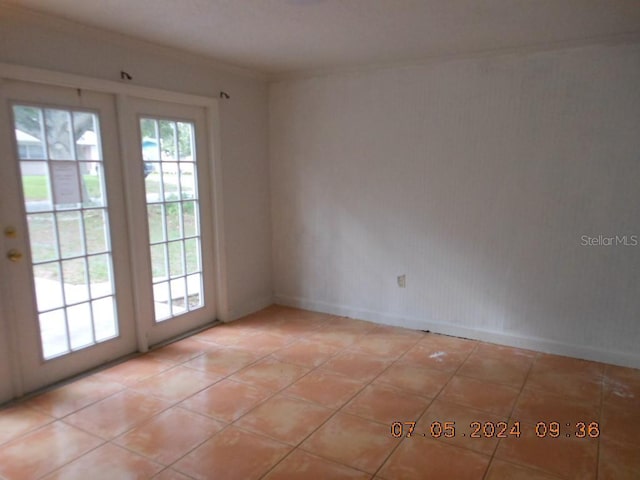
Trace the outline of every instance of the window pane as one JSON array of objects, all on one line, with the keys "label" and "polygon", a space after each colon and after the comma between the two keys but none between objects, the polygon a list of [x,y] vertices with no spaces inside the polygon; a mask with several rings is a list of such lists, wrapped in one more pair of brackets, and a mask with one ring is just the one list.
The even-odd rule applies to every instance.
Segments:
[{"label": "window pane", "polygon": [[148,215],[148,223],[150,242],[153,243],[161,242],[166,240],[164,218],[164,205],[160,204],[158,205],[148,205],[147,209]]},{"label": "window pane", "polygon": [[39,319],[40,333],[44,359],[49,359],[67,353],[69,350],[67,339],[67,334],[65,318],[65,313],[63,309],[60,309],[49,312],[40,314]]},{"label": "window pane", "polygon": [[197,238],[189,239],[184,241],[185,246],[186,268],[188,274],[195,273],[200,271],[200,253],[199,242]]},{"label": "window pane", "polygon": [[169,256],[169,262],[170,276],[173,277],[185,274],[184,273],[183,256],[183,244],[180,240],[175,242],[171,242],[168,244]]},{"label": "window pane", "polygon": [[87,248],[87,254],[101,253],[109,251],[108,239],[109,235],[106,215],[106,211],[102,209],[92,209],[83,211]]},{"label": "window pane", "polygon": [[45,109],[45,122],[48,151],[48,158],[52,160],[75,160],[75,150],[73,147],[73,142],[71,132],[71,118],[69,112],[65,110],[49,109]]},{"label": "window pane", "polygon": [[196,274],[194,275],[190,275],[187,277],[187,284],[188,296],[189,310],[193,310],[203,306],[203,302],[201,293],[202,291],[202,274]]},{"label": "window pane", "polygon": [[114,308],[114,302],[112,297],[108,297],[99,300],[93,301],[92,306],[94,326],[96,341],[101,341],[118,336],[118,326],[116,314]]},{"label": "window pane", "polygon": [[50,212],[45,214],[31,214],[27,215],[28,222],[31,253],[33,262],[37,263],[40,262],[54,260],[58,259],[57,244],[54,217]]},{"label": "window pane", "polygon": [[172,314],[177,315],[183,313],[187,311],[185,299],[186,293],[185,277],[181,277],[176,279],[171,280],[170,284],[171,294]]},{"label": "window pane", "polygon": [[92,298],[96,298],[114,294],[113,281],[111,270],[111,266],[110,255],[106,254],[88,257],[89,273],[91,296]]},{"label": "window pane", "polygon": [[183,205],[184,229],[184,233],[185,237],[197,236],[199,233],[198,225],[199,223],[197,209],[197,202],[192,201],[188,202],[184,202]]},{"label": "window pane", "polygon": [[166,219],[167,233],[168,240],[173,240],[177,239],[182,238],[182,211],[181,204],[178,202],[173,202],[165,204]]},{"label": "window pane", "polygon": [[24,199],[27,212],[32,212],[52,210],[52,197],[50,183],[49,171],[47,162],[38,162],[34,161],[28,162],[22,161],[20,164]]},{"label": "window pane", "polygon": [[166,244],[163,243],[161,244],[151,246],[152,274],[153,278],[153,282],[155,283],[168,277],[168,265],[166,251]]},{"label": "window pane", "polygon": [[58,262],[50,262],[52,263],[41,264],[33,266],[33,271],[37,302],[37,306],[39,313],[48,310],[64,306],[62,288],[62,284],[60,270]]},{"label": "window pane", "polygon": [[62,261],[62,268],[64,283],[65,301],[67,305],[83,302],[89,300],[89,287],[85,257],[70,260]]},{"label": "window pane", "polygon": [[67,320],[69,328],[71,347],[72,350],[76,350],[94,343],[92,313],[89,303],[81,303],[83,304],[72,306],[67,308]]},{"label": "window pane", "polygon": [[101,155],[99,132],[97,126],[97,115],[87,112],[73,112],[73,120],[75,144],[78,160],[96,161],[97,162],[102,160]]},{"label": "window pane", "polygon": [[153,285],[155,318],[157,322],[171,317],[171,309],[169,304],[170,298],[169,283],[166,281]]},{"label": "window pane", "polygon": [[161,157],[159,148],[160,146],[157,129],[157,124],[156,120],[143,118],[140,122],[142,141],[141,143],[143,160],[148,161],[159,161]]},{"label": "window pane", "polygon": [[163,162],[161,165],[162,189],[164,193],[164,201],[174,201],[180,199],[179,184],[179,174],[178,163],[174,162]]},{"label": "window pane", "polygon": [[80,167],[81,194],[84,207],[102,207],[106,206],[106,198],[104,186],[104,176],[102,163],[96,162],[80,162],[79,169]]},{"label": "window pane", "polygon": [[181,199],[192,199],[197,198],[197,193],[195,179],[196,179],[195,172],[195,165],[192,163],[180,163],[180,177]]},{"label": "window pane", "polygon": [[161,168],[161,163],[144,162],[145,188],[147,202],[161,202],[163,198]]},{"label": "window pane", "polygon": [[193,131],[191,123],[178,122],[177,125],[178,132],[179,160],[182,161],[194,162],[193,151]]},{"label": "window pane", "polygon": [[60,212],[56,213],[59,237],[61,258],[65,258],[84,255],[84,247],[83,224],[80,211],[72,211],[70,212]]},{"label": "window pane", "polygon": [[175,123],[170,121],[160,121],[159,124],[160,141],[161,151],[161,159],[164,161],[177,161],[176,144],[176,138]]},{"label": "window pane", "polygon": [[15,105],[13,108],[14,119],[15,123],[14,128],[16,140],[18,148],[19,158],[23,160],[34,159],[46,159],[43,123],[42,110],[36,107]]}]

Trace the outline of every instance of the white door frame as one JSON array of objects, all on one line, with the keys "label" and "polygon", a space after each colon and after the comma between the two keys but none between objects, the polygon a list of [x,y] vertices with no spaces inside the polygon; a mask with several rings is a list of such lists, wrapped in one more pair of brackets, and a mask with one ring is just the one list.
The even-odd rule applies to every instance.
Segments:
[{"label": "white door frame", "polygon": [[[115,95],[117,102],[117,118],[120,131],[126,123],[124,116],[129,110],[129,99],[133,97],[201,107],[205,109],[208,150],[209,175],[211,211],[213,215],[213,243],[214,259],[215,317],[210,320],[228,320],[228,309],[225,242],[223,214],[222,165],[221,159],[219,109],[218,100],[214,98],[169,91],[57,72],[11,64],[0,63],[0,83],[4,79],[21,81],[38,84],[88,90]],[[15,339],[16,333],[8,319],[12,310],[11,301],[7,294],[7,275],[1,275],[0,288],[3,296],[0,300],[0,327],[6,334],[0,342],[7,344],[7,348],[2,348],[7,358],[0,353],[0,362],[10,366],[10,379],[2,378],[4,370],[0,368],[0,380],[5,384],[10,383],[11,396],[7,398],[7,392],[0,390],[0,403],[11,398],[24,394]],[[136,319],[136,331],[138,350],[144,352],[148,350],[149,345],[143,321]],[[125,152],[121,151],[122,162],[126,161]],[[0,273],[6,272],[6,266],[0,266]],[[135,295],[136,278],[134,274],[133,282]],[[120,141],[121,149],[125,150],[124,142]],[[132,219],[128,214],[127,222],[131,224]],[[5,243],[0,239],[0,249]],[[6,248],[2,248],[1,252],[4,256]],[[3,111],[0,115],[7,116]]]}]

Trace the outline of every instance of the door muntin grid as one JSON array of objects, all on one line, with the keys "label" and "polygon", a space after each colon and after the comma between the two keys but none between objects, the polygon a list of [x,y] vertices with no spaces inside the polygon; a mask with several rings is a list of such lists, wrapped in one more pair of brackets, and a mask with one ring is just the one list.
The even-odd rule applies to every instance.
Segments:
[{"label": "door muntin grid", "polygon": [[43,360],[49,360],[119,336],[109,224],[109,217],[98,114],[92,111],[25,104],[12,105],[14,129],[28,232]]},{"label": "door muntin grid", "polygon": [[195,144],[195,126],[192,122],[142,116],[140,120],[140,133],[147,208],[150,260],[151,264],[155,321],[161,322],[200,308],[204,307],[203,284],[197,167]]}]

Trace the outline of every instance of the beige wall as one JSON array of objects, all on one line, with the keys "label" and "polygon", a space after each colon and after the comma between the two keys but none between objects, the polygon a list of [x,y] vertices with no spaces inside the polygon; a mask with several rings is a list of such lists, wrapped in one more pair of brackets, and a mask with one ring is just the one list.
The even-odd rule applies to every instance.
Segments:
[{"label": "beige wall", "polygon": [[[283,303],[374,320],[640,367],[640,246],[582,246],[582,236],[640,235],[640,45],[635,44],[440,61],[421,65],[336,74],[274,83],[270,90],[270,131],[275,299]],[[398,288],[396,276],[406,274],[406,289]]]}]

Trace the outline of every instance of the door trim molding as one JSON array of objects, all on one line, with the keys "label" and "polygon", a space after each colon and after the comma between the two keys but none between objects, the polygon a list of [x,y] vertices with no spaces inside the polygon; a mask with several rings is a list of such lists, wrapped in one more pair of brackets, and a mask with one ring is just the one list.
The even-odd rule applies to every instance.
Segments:
[{"label": "door trim molding", "polygon": [[135,85],[66,73],[0,62],[0,77],[13,80],[18,80],[31,83],[39,83],[48,85],[78,89],[83,89],[112,94],[121,94],[168,102],[197,106],[211,107],[216,106],[219,101],[215,98]]}]

